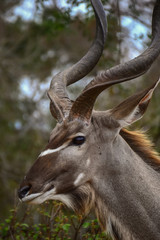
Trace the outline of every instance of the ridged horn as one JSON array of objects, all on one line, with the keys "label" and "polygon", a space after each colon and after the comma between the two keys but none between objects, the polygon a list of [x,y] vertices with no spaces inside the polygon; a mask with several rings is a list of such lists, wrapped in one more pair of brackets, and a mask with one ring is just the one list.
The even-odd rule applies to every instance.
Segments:
[{"label": "ridged horn", "polygon": [[81,94],[76,100],[72,106],[69,117],[71,120],[75,118],[87,119],[88,120],[90,119],[93,107],[97,97],[102,91],[115,84],[130,80],[139,76],[143,74],[147,71],[158,56],[160,52],[160,1],[157,0],[153,10],[152,25],[152,41],[150,45],[142,54],[135,58],[127,62],[113,67],[103,72],[92,80],[86,87]]},{"label": "ridged horn", "polygon": [[59,122],[63,121],[68,115],[72,105],[71,101],[68,96],[67,92],[66,87],[81,79],[89,73],[94,67],[97,63],[102,54],[103,49],[106,38],[106,34],[107,24],[105,14],[103,7],[103,6],[100,0],[91,0],[92,5],[95,13],[96,19],[96,33],[94,41],[92,45],[86,54],[75,64],[71,67],[59,73],[55,76],[53,78],[50,85],[50,89],[48,91],[48,95],[51,101],[51,105],[50,106],[52,115],[57,118]]}]

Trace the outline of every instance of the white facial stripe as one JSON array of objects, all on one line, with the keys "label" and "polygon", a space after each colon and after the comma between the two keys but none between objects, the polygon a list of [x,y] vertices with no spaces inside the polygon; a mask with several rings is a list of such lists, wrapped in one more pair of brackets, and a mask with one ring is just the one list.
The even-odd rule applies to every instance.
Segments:
[{"label": "white facial stripe", "polygon": [[[63,149],[67,146],[69,141],[66,142],[61,146],[55,149],[48,149],[42,152],[41,153],[39,156],[40,157],[50,154],[57,152]],[[84,134],[79,132],[73,136],[72,137],[72,138],[78,136],[84,136]]]},{"label": "white facial stripe", "polygon": [[88,158],[86,162],[86,166],[89,166],[90,164],[90,158]]},{"label": "white facial stripe", "polygon": [[82,180],[85,175],[84,173],[80,173],[74,182],[74,185],[77,186],[81,180]]},{"label": "white facial stripe", "polygon": [[50,154],[57,152],[63,149],[67,146],[67,143],[66,143],[61,146],[55,149],[48,149],[42,152],[39,156],[40,157]]}]

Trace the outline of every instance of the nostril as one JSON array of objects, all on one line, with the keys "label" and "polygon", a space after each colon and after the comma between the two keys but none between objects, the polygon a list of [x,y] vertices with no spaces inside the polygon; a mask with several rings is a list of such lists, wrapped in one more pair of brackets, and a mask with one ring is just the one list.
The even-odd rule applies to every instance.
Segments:
[{"label": "nostril", "polygon": [[18,195],[20,199],[24,198],[27,194],[28,193],[29,193],[30,188],[31,190],[31,185],[26,185],[28,186],[25,186],[19,189],[18,191]]}]

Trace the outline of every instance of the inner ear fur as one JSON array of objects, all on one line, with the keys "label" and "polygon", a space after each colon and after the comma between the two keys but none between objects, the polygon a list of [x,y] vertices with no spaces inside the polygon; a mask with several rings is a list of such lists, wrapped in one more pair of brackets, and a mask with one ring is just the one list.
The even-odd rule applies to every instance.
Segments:
[{"label": "inner ear fur", "polygon": [[128,98],[117,106],[111,110],[111,113],[114,118],[119,122],[122,127],[129,125],[138,120],[142,117],[147,108],[153,93],[153,92],[157,86],[160,80],[160,79],[150,87],[140,92],[135,94],[132,96]]}]

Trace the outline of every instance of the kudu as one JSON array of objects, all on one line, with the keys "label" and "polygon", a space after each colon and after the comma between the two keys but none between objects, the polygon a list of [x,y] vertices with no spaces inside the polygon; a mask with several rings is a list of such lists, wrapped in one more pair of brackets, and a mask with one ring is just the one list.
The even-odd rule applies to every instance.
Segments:
[{"label": "kudu", "polygon": [[94,208],[102,228],[111,233],[112,239],[121,240],[160,240],[160,176],[158,171],[160,167],[160,159],[150,143],[142,133],[127,131],[124,127],[129,125],[141,118],[145,111],[152,96],[154,90],[158,84],[158,81],[148,88],[130,97],[112,109],[105,111],[94,111],[93,106],[97,97],[102,91],[115,84],[130,80],[144,74],[149,68],[160,53],[160,0],[156,2],[153,13],[152,36],[152,40],[151,44],[142,54],[130,61],[116,66],[104,71],[93,79],[85,88],[77,99],[73,102],[67,95],[66,87],[81,79],[91,71],[98,61],[102,53],[106,37],[106,17],[100,0],[90,0],[94,9],[96,20],[96,34],[94,42],[88,52],[83,56],[81,60],[71,67],[57,74],[52,80],[48,94],[50,101],[50,109],[53,117],[57,119],[57,124],[51,133],[49,143],[28,172],[21,184],[18,193],[20,199],[24,202],[29,202],[39,204],[50,199],[60,200],[77,212],[88,213],[92,207]]}]

